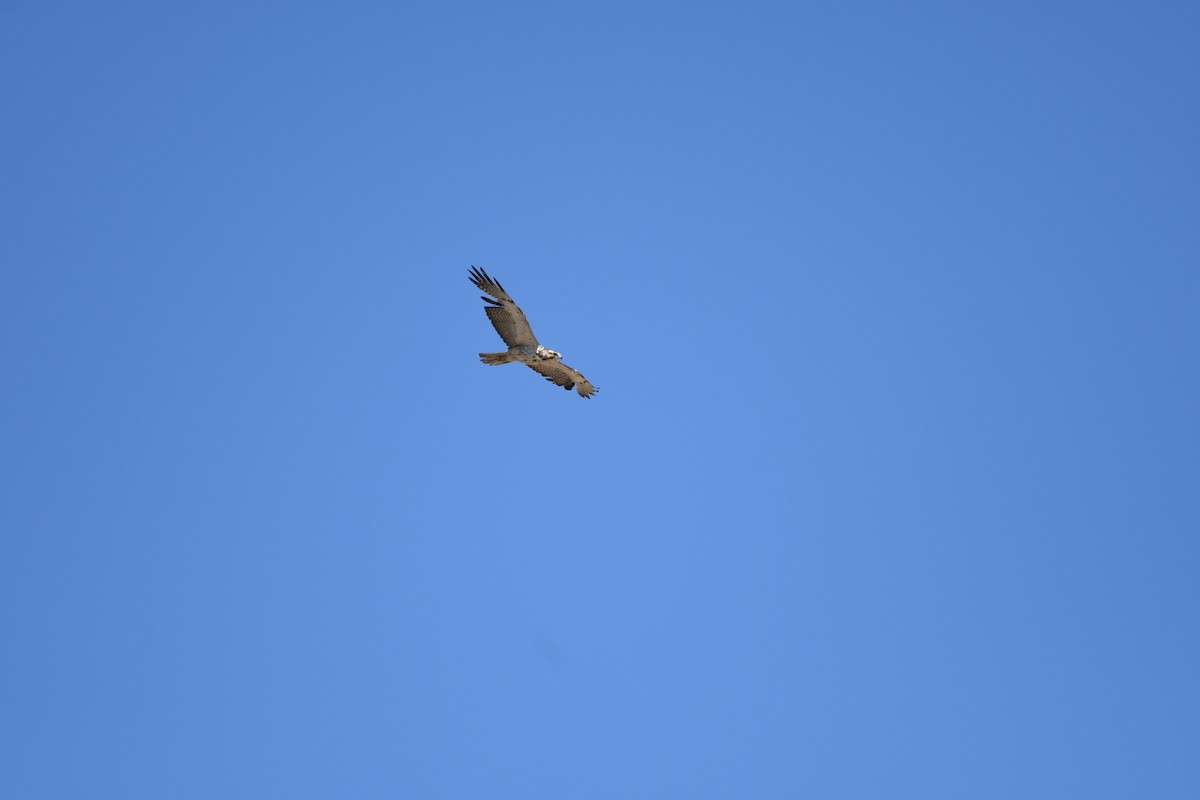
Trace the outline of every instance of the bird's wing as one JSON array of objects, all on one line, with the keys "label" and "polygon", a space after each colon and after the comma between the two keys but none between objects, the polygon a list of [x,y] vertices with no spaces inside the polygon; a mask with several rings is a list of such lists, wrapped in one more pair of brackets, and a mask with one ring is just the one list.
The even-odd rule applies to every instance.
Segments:
[{"label": "bird's wing", "polygon": [[582,397],[589,399],[598,391],[583,375],[576,370],[555,359],[525,364],[532,369],[545,377],[549,381],[568,390],[575,388]]},{"label": "bird's wing", "polygon": [[491,278],[481,269],[471,267],[470,281],[479,289],[492,297],[482,296],[483,301],[492,304],[485,307],[485,312],[503,341],[510,347],[521,345],[532,345],[537,346],[538,342],[524,314],[498,282]]}]

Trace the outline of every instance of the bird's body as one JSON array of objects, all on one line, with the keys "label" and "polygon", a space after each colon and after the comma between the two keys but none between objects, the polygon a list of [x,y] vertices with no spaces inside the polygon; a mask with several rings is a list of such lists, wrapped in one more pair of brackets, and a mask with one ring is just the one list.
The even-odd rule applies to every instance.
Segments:
[{"label": "bird's body", "polygon": [[540,345],[523,344],[510,347],[508,351],[497,353],[481,353],[480,357],[483,362],[492,365],[508,363],[523,363],[528,364],[560,358],[559,354]]},{"label": "bird's body", "polygon": [[487,365],[497,365],[509,363],[522,363],[568,391],[574,388],[582,397],[589,398],[598,391],[582,374],[561,362],[561,354],[543,346],[538,342],[524,314],[498,282],[488,276],[485,271],[472,267],[470,274],[470,281],[488,296],[481,296],[483,300],[491,305],[485,306],[485,312],[503,341],[509,346],[507,351],[494,353],[479,353],[480,360]]}]

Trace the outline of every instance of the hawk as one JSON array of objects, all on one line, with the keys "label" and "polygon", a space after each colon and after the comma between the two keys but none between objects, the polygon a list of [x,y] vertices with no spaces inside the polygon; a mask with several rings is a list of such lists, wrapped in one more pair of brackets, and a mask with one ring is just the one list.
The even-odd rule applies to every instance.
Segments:
[{"label": "hawk", "polygon": [[542,346],[536,338],[524,314],[499,283],[482,270],[472,266],[470,273],[470,281],[487,295],[480,298],[491,305],[485,306],[485,312],[508,349],[504,352],[478,354],[482,363],[492,365],[511,363],[522,363],[544,376],[549,381],[569,391],[573,388],[583,397],[589,399],[598,391],[582,374],[561,362],[562,354]]}]

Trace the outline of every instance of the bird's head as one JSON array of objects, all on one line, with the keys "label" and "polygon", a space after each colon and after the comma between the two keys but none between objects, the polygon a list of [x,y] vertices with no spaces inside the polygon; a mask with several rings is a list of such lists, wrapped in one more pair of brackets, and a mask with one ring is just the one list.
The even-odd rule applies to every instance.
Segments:
[{"label": "bird's head", "polygon": [[561,359],[562,357],[561,353],[547,348],[545,352],[546,356],[550,358],[557,359]]}]

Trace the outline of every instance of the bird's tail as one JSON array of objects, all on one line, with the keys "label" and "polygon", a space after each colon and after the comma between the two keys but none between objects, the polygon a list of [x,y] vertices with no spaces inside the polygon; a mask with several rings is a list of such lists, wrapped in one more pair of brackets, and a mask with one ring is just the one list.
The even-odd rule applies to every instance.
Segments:
[{"label": "bird's tail", "polygon": [[510,360],[508,352],[498,352],[496,353],[480,353],[479,356],[482,363],[490,365],[498,365],[508,363]]}]

